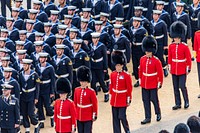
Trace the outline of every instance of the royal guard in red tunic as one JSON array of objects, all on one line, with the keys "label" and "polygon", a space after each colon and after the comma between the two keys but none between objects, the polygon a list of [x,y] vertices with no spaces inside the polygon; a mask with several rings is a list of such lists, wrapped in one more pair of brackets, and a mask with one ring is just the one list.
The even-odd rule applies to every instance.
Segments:
[{"label": "royal guard in red tunic", "polygon": [[110,90],[111,98],[110,103],[112,107],[113,126],[113,132],[116,133],[121,133],[121,125],[122,123],[123,128],[126,133],[130,133],[129,125],[127,120],[126,113],[127,107],[130,105],[132,97],[132,82],[131,75],[123,70],[123,66],[126,65],[126,58],[123,52],[119,51],[114,51],[111,56],[112,62],[115,67],[115,71],[112,72],[110,76],[110,82],[111,80],[110,86]]},{"label": "royal guard in red tunic", "polygon": [[74,102],[76,107],[77,113],[77,121],[78,133],[92,133],[92,128],[93,120],[94,122],[97,118],[98,110],[98,104],[96,95],[95,90],[89,87],[91,80],[91,72],[89,68],[85,66],[80,66],[77,71],[77,80],[79,81],[81,86],[76,88],[75,90],[74,97]]},{"label": "royal guard in red tunic", "polygon": [[158,89],[161,88],[161,87],[163,83],[163,71],[161,61],[155,56],[157,49],[157,43],[155,39],[151,36],[148,36],[143,39],[142,46],[143,52],[145,52],[145,55],[140,59],[139,74],[139,79],[142,90],[142,98],[144,106],[145,114],[145,118],[142,122],[141,120],[141,124],[146,124],[151,122],[151,102],[153,103],[155,111],[156,116],[157,114],[156,120],[159,121],[161,120],[161,113],[159,104],[158,93]]},{"label": "royal guard in red tunic", "polygon": [[170,28],[170,36],[173,40],[173,42],[169,45],[168,58],[169,70],[172,75],[173,86],[174,90],[175,102],[175,106],[172,107],[173,110],[176,110],[181,108],[181,100],[179,88],[181,89],[184,100],[184,107],[185,109],[189,107],[189,102],[187,89],[186,84],[187,73],[188,75],[191,69],[191,54],[189,48],[186,43],[180,42],[185,38],[186,30],[186,25],[179,21],[177,21],[173,23]]},{"label": "royal guard in red tunic", "polygon": [[68,98],[71,93],[71,88],[72,90],[71,84],[67,78],[59,78],[56,83],[57,93],[59,94],[60,98],[55,101],[54,112],[55,130],[58,133],[74,133],[76,130],[76,111],[74,103],[71,99]]}]

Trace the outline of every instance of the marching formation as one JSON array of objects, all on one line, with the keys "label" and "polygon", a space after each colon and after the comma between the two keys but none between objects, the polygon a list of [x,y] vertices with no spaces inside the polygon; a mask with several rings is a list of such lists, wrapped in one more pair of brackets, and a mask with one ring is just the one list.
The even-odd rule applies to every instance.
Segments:
[{"label": "marching formation", "polygon": [[[131,133],[126,115],[126,111],[132,100],[132,91],[133,87],[142,87],[142,100],[144,105],[145,117],[141,124],[146,124],[151,122],[151,102],[153,103],[156,116],[156,121],[160,121],[162,117],[158,96],[158,90],[163,86],[163,78],[168,76],[168,72],[172,74],[172,81],[174,92],[175,104],[171,109],[176,110],[181,108],[181,100],[180,89],[183,96],[185,110],[190,106],[189,101],[186,84],[187,76],[191,70],[192,55],[187,44],[188,39],[192,39],[192,46],[197,63],[199,80],[200,84],[200,46],[199,42],[200,34],[200,5],[198,0],[193,0],[192,4],[188,5],[179,0],[172,2],[145,0],[68,0],[58,0],[59,5],[55,5],[53,0],[33,0],[33,8],[29,5],[27,10],[22,7],[23,0],[15,0],[11,9],[11,16],[5,16],[5,11],[0,18],[0,94],[0,125],[2,133],[11,133],[20,132],[20,124],[25,128],[25,133],[30,133],[30,129],[31,123],[34,127],[34,133],[39,133],[41,128],[45,128],[45,117],[49,115],[51,128],[55,126],[56,133],[75,133],[77,128],[78,133],[92,133],[92,123],[98,119],[98,100],[96,95],[102,90],[104,94],[104,103],[109,101],[112,109],[113,129],[113,133],[121,133],[121,124],[126,133]],[[128,73],[127,63],[133,63],[132,75]],[[136,82],[132,86],[132,76],[134,76]],[[168,43],[168,35],[173,41]]]}]

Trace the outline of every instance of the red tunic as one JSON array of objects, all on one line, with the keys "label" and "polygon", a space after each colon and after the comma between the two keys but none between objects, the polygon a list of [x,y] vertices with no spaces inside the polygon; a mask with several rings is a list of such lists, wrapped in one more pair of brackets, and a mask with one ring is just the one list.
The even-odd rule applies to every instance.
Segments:
[{"label": "red tunic", "polygon": [[194,50],[196,53],[196,61],[199,62],[200,62],[200,31],[196,31],[198,32],[195,32],[194,41]]},{"label": "red tunic", "polygon": [[96,94],[94,90],[90,88],[86,88],[84,89],[79,87],[75,89],[74,97],[74,101],[77,111],[77,120],[82,121],[88,121],[93,120],[93,117],[96,116],[97,116],[98,110],[98,104]]},{"label": "red tunic", "polygon": [[153,56],[150,58],[145,55],[146,56],[141,57],[140,61],[139,72],[139,76],[141,84],[141,87],[147,89],[154,89],[158,87],[158,84],[159,82],[161,86],[163,82],[163,72],[162,65],[160,61],[157,57]]},{"label": "red tunic", "polygon": [[188,44],[183,43],[175,44],[177,43],[173,43],[169,45],[168,56],[168,60],[169,68],[171,72],[171,74],[180,75],[182,75],[187,73],[187,69],[191,70],[191,54],[189,49],[187,45]]},{"label": "red tunic", "polygon": [[115,71],[111,73],[110,78],[111,83],[110,84],[110,90],[111,98],[110,102],[111,106],[116,107],[126,107],[127,105],[127,100],[129,97],[131,101],[132,97],[132,82],[131,75],[126,72],[122,71],[123,72],[117,72]]},{"label": "red tunic", "polygon": [[76,128],[76,113],[75,106],[73,101],[69,99],[64,100],[64,101],[59,99],[55,101],[54,112],[54,116],[55,126],[56,124],[55,128],[56,132],[72,132],[72,127]]}]

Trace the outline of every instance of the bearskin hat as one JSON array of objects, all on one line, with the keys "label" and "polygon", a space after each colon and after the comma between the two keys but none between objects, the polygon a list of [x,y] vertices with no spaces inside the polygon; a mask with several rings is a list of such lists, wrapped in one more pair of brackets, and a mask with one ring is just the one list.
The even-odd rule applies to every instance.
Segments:
[{"label": "bearskin hat", "polygon": [[90,69],[88,67],[84,66],[80,66],[77,71],[77,79],[80,83],[80,81],[84,81],[91,82],[92,78]]},{"label": "bearskin hat", "polygon": [[56,85],[56,90],[58,94],[66,93],[70,94],[68,93],[72,93],[71,92],[72,87],[70,81],[66,78],[59,78],[58,80],[57,78]]},{"label": "bearskin hat", "polygon": [[113,51],[111,57],[112,64],[116,65],[117,64],[125,65],[127,61],[126,62],[126,57],[124,53],[121,51],[115,50],[117,51]]},{"label": "bearskin hat", "polygon": [[157,42],[153,37],[149,35],[150,36],[147,36],[143,39],[142,44],[142,48],[143,52],[153,52],[151,53],[156,54],[158,48],[157,43]]},{"label": "bearskin hat", "polygon": [[186,37],[187,27],[183,22],[179,21],[175,21],[170,27],[170,37],[173,38],[179,38],[184,39]]}]

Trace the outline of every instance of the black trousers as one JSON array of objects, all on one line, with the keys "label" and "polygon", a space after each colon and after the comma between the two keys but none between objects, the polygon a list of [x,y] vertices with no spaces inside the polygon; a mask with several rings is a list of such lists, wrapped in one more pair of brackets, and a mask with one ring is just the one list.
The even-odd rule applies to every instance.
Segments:
[{"label": "black trousers", "polygon": [[33,0],[27,0],[27,9],[31,9],[31,1]]},{"label": "black trousers", "polygon": [[176,75],[172,74],[172,78],[174,90],[175,104],[177,105],[181,105],[181,101],[179,88],[181,89],[185,104],[187,101],[187,103],[189,102],[187,89],[186,86],[186,74],[180,75]]},{"label": "black trousers", "polygon": [[76,71],[73,71],[73,78],[72,91],[72,100],[74,98],[74,94],[75,88],[80,86],[80,84],[77,80]]},{"label": "black trousers", "polygon": [[93,121],[83,121],[85,122],[77,120],[78,133],[92,133],[92,127]]},{"label": "black trousers", "polygon": [[162,67],[165,67],[166,65],[166,63],[164,59],[164,47],[162,46],[158,46],[158,49],[156,55],[158,57],[162,64]]},{"label": "black trousers", "polygon": [[104,81],[105,74],[103,70],[93,69],[91,69],[92,74],[92,78],[91,87],[96,91],[96,95],[98,91],[97,91],[96,87],[96,83],[99,82],[99,83],[102,88],[104,93],[107,93],[108,91],[108,89]]},{"label": "black trousers", "polygon": [[21,111],[23,118],[23,125],[25,128],[29,128],[30,126],[29,118],[30,118],[31,124],[36,125],[38,124],[38,121],[34,112],[34,108],[35,106],[34,101],[27,101],[29,102],[21,100],[20,103]]},{"label": "black trousers", "polygon": [[197,67],[198,75],[199,87],[200,85],[200,63],[198,62],[197,63]]},{"label": "black trousers", "polygon": [[38,101],[37,108],[38,106],[38,115],[39,121],[44,120],[45,120],[45,117],[43,107],[45,107],[46,112],[47,116],[53,116],[54,115],[53,108],[49,105],[51,104],[50,99],[50,95],[48,94],[46,95],[40,95]]},{"label": "black trousers", "polygon": [[1,128],[1,133],[17,133],[17,130],[15,129],[9,129]]},{"label": "black trousers", "polygon": [[7,12],[6,7],[7,6],[11,12],[11,0],[0,0],[1,2],[1,8],[2,16],[6,17],[6,10]]},{"label": "black trousers", "polygon": [[112,105],[112,109],[113,125],[113,132],[116,133],[121,133],[121,127],[120,122],[121,122],[124,129],[125,133],[130,133],[129,125],[126,117],[126,111],[127,107],[113,107]]},{"label": "black trousers", "polygon": [[148,89],[142,88],[142,98],[145,111],[145,118],[151,118],[151,102],[150,104],[151,100],[154,106],[155,112],[155,114],[159,114],[161,113],[160,109],[158,95],[158,91],[157,93],[158,89],[157,88],[153,89]]}]

